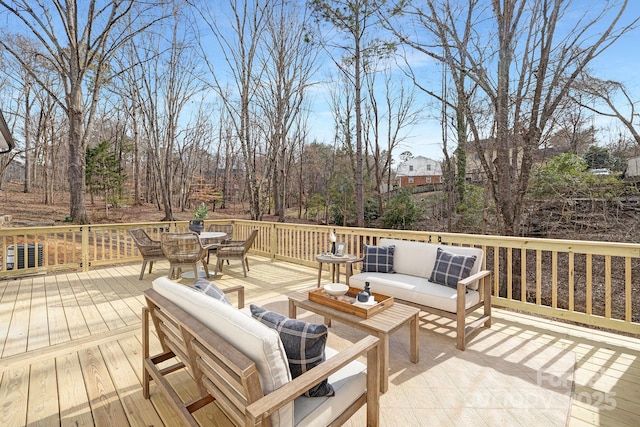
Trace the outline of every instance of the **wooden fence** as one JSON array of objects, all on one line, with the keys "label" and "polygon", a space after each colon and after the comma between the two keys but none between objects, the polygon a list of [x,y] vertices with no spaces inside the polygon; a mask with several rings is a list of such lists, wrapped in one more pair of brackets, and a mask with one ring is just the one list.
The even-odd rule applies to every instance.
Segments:
[{"label": "wooden fence", "polygon": [[[260,231],[251,252],[274,260],[316,266],[315,255],[330,250],[329,232],[334,229],[340,241],[345,242],[349,253],[362,254],[364,244],[374,245],[384,237],[453,245],[481,247],[485,250],[485,267],[493,272],[493,305],[640,335],[640,244],[544,239],[342,227],[305,225],[234,220],[234,239],[244,239],[255,227]],[[30,274],[73,269],[88,270],[93,267],[133,262],[139,259],[139,254],[127,230],[143,226],[152,237],[159,239],[161,232],[183,232],[188,230],[188,221],[145,223],[0,229],[0,279]]]}]

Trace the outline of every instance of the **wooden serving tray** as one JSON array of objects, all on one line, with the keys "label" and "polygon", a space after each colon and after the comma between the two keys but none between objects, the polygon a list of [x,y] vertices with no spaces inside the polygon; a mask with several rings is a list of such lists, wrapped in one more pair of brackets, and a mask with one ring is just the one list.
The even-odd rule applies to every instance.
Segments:
[{"label": "wooden serving tray", "polygon": [[334,296],[330,295],[322,288],[316,289],[309,291],[309,300],[359,317],[368,319],[377,313],[393,305],[394,301],[393,297],[388,296],[373,292],[376,303],[372,305],[353,304],[357,301],[356,296],[361,290],[357,288],[350,287],[345,295],[339,296]]}]

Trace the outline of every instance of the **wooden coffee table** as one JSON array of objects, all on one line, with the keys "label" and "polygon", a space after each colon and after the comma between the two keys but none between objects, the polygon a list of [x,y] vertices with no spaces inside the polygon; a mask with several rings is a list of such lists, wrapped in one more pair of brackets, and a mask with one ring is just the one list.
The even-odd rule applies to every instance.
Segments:
[{"label": "wooden coffee table", "polygon": [[324,317],[326,323],[330,325],[330,320],[335,320],[350,326],[364,331],[379,338],[380,342],[378,346],[378,357],[380,361],[380,391],[384,394],[388,389],[389,353],[389,335],[404,325],[408,325],[410,329],[410,361],[417,364],[419,360],[418,330],[419,326],[419,308],[413,307],[395,302],[392,306],[378,313],[367,319],[343,312],[308,299],[308,290],[297,292],[289,295],[289,318],[296,318],[298,307],[320,315]]}]

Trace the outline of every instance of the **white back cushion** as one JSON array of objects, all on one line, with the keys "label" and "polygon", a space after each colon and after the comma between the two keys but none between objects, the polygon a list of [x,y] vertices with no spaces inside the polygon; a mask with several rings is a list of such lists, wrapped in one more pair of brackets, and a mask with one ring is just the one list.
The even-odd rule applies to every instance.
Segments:
[{"label": "white back cushion", "polygon": [[455,254],[468,256],[472,255],[476,255],[476,259],[470,274],[472,275],[480,271],[483,261],[484,252],[481,248],[464,247],[418,242],[407,241],[394,239],[383,238],[378,241],[380,246],[395,245],[394,260],[394,270],[399,273],[426,278],[429,278],[435,265],[437,252],[437,248],[440,247],[447,251]]},{"label": "white back cushion", "polygon": [[394,257],[394,272],[421,277],[429,277],[435,263],[436,255],[436,250],[429,247],[429,244],[424,243],[383,238],[377,243],[381,246],[395,246]]},{"label": "white back cushion", "polygon": [[[224,339],[244,354],[256,364],[261,384],[265,395],[291,381],[291,377],[285,351],[277,332],[258,321],[247,316],[231,306],[190,288],[173,281],[166,277],[161,277],[152,281],[152,287],[159,293],[170,300]],[[293,401],[283,407],[271,417],[272,425],[277,426],[293,426]]]}]

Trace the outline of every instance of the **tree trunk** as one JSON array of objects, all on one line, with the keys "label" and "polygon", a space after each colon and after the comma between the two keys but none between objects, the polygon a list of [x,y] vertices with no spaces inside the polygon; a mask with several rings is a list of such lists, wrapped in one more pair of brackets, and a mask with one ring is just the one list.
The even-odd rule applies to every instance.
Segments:
[{"label": "tree trunk", "polygon": [[277,175],[277,179],[275,179],[275,187],[277,187],[277,193],[274,194],[274,200],[276,200],[276,213],[278,216],[278,221],[284,223],[286,219],[285,216],[285,206],[286,184],[286,174],[285,170],[286,166],[286,148],[282,140],[281,150],[278,161],[278,166],[275,171],[275,175]]},{"label": "tree trunk", "polygon": [[85,192],[85,144],[83,134],[83,129],[82,98],[80,88],[76,88],[72,87],[69,103],[68,117],[69,119],[69,158],[68,175],[70,198],[70,215],[74,223],[79,224],[86,224],[89,222],[85,204],[86,203]]},{"label": "tree trunk", "polygon": [[464,201],[466,180],[467,142],[468,136],[466,120],[465,107],[462,103],[466,101],[466,95],[464,92],[464,76],[460,76],[461,83],[457,87],[456,119],[457,129],[457,146],[455,151],[456,161],[456,185],[458,197],[458,203],[462,203]]},{"label": "tree trunk", "polygon": [[[24,141],[25,145],[24,156],[24,193],[31,193],[31,159],[32,155],[31,132],[31,109],[29,85],[27,82],[27,88],[25,88],[25,107],[24,130]],[[41,118],[42,116],[42,110],[41,112]]]},{"label": "tree trunk", "polygon": [[[355,100],[356,132],[356,191],[357,213],[357,227],[364,227],[364,203],[363,180],[363,161],[362,125],[361,90],[361,63],[362,61],[360,47],[360,40],[358,37],[355,42],[354,53],[354,66]],[[359,22],[357,15],[355,22]]]},{"label": "tree trunk", "polygon": [[513,14],[513,5],[511,0],[504,0],[504,11],[496,10],[499,35],[499,46],[497,92],[495,108],[496,122],[496,154],[494,162],[496,170],[496,177],[494,195],[496,199],[496,207],[498,211],[498,231],[503,234],[514,235],[514,198],[512,183],[516,180],[511,162],[510,150],[516,150],[515,141],[509,141],[509,98],[510,70],[513,55],[512,48],[513,37],[511,25]]},{"label": "tree trunk", "polygon": [[140,186],[141,188],[140,177],[141,172],[140,163],[141,162],[140,155],[140,136],[138,126],[139,126],[136,112],[134,106],[132,114],[133,141],[134,159],[133,169],[134,181],[134,205],[141,205],[141,197]]}]

